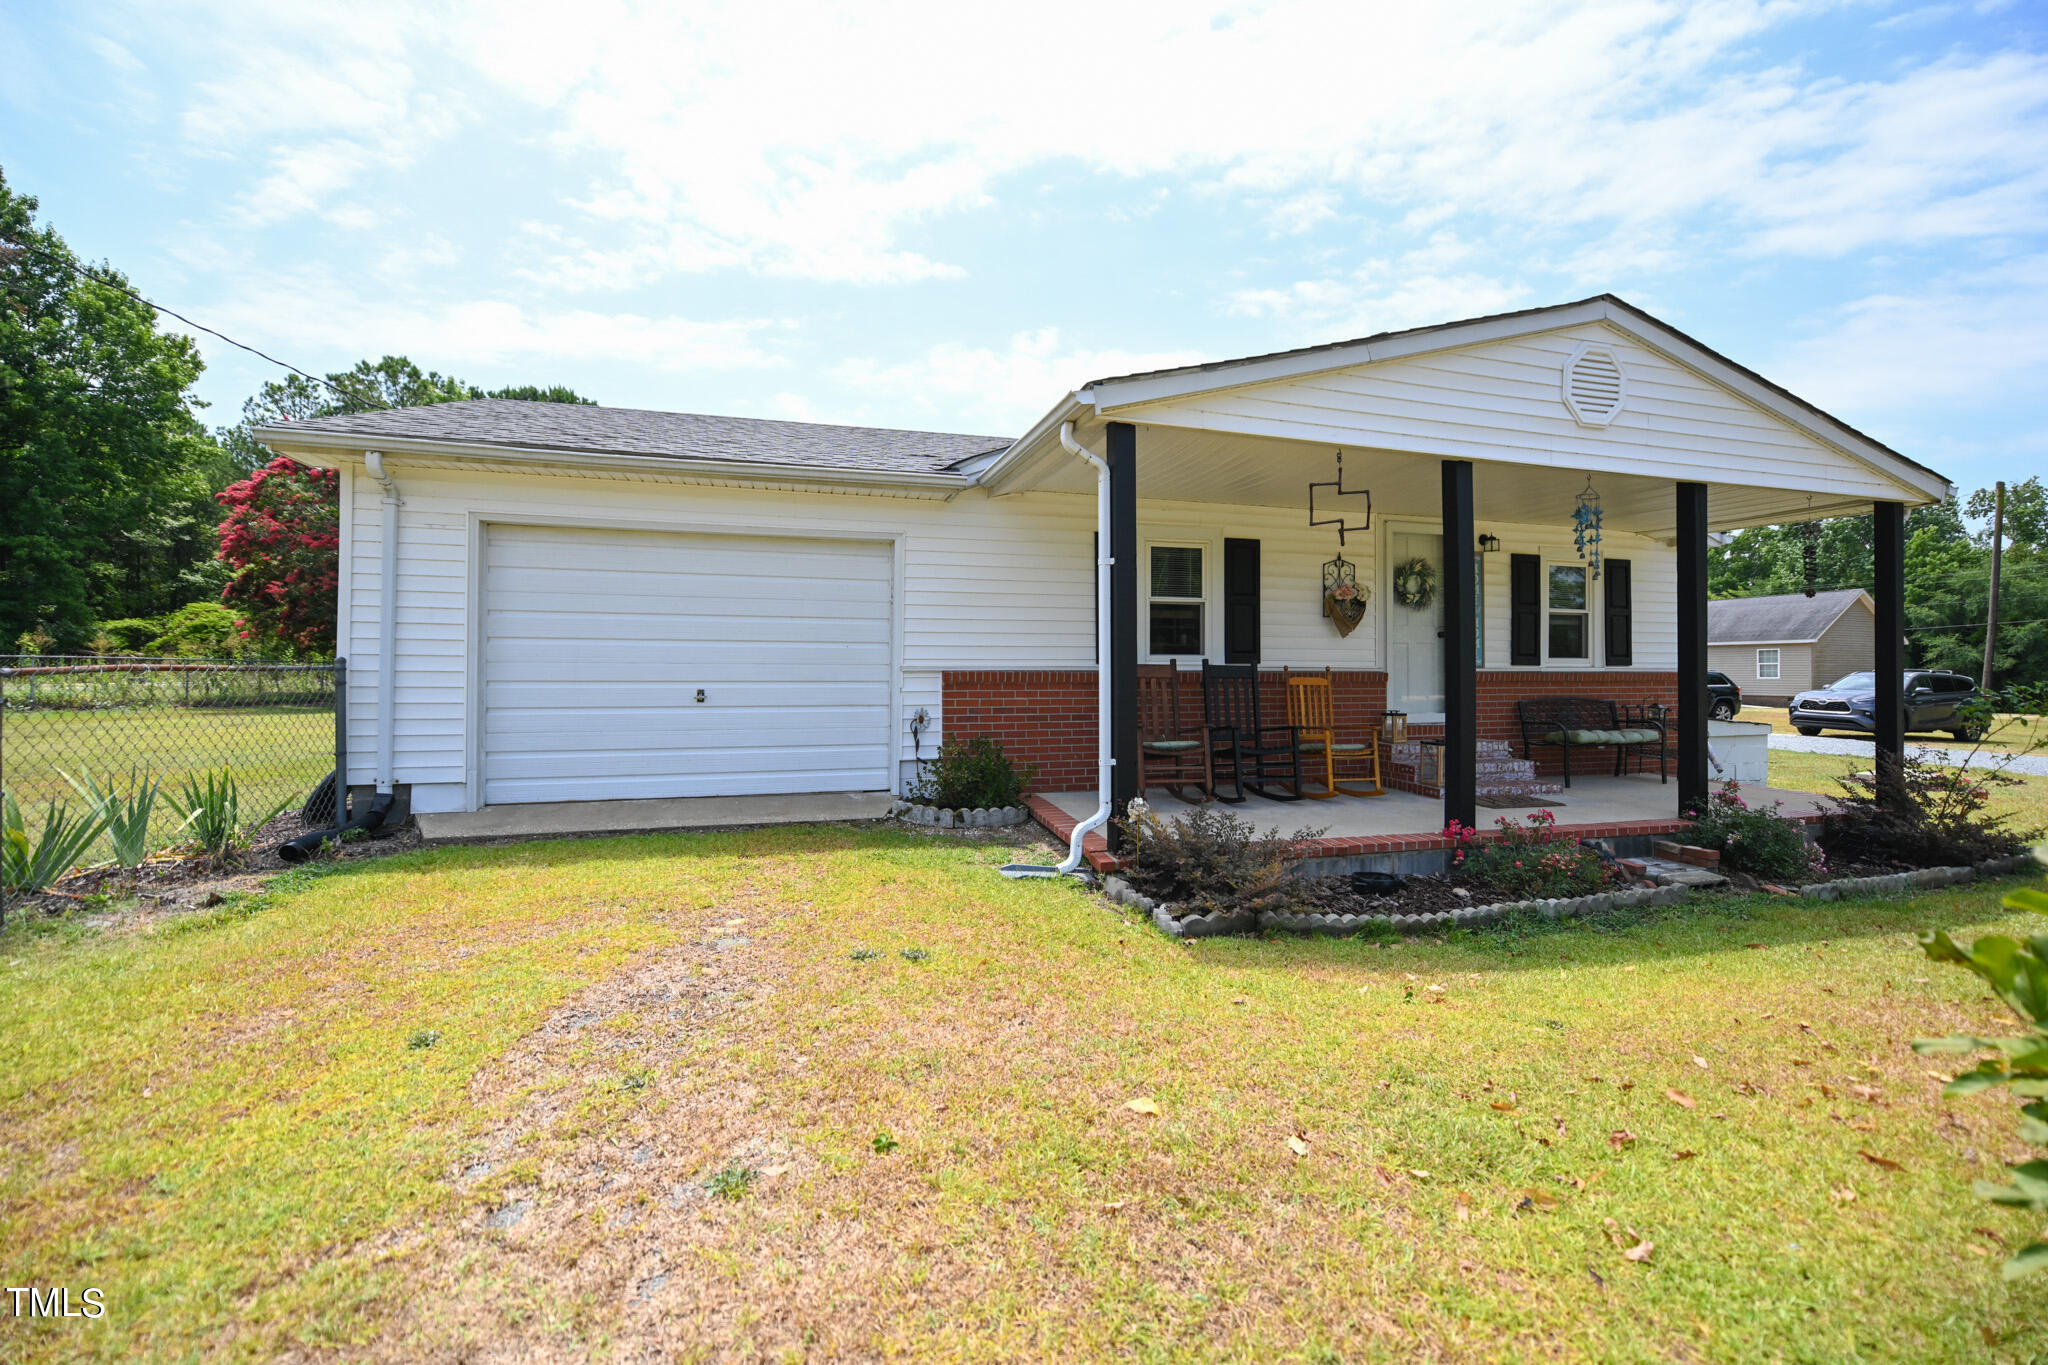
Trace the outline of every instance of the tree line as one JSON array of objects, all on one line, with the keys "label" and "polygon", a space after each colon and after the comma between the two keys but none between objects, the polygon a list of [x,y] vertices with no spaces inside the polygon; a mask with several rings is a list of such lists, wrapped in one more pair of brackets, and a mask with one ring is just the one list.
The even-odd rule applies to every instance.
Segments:
[{"label": "tree line", "polygon": [[155,312],[111,265],[83,263],[55,231],[36,222],[37,200],[12,189],[0,169],[0,653],[132,653],[322,657],[333,653],[338,530],[335,475],[269,454],[252,435],[265,422],[485,397],[590,404],[564,386],[519,385],[488,390],[391,355],[313,380],[297,374],[266,384],[245,402],[239,422],[208,430],[193,388],[205,367],[191,338],[159,328]]},{"label": "tree line", "polygon": [[[1913,666],[1959,672],[1974,677],[1981,673],[1990,588],[1993,489],[1976,489],[1963,499],[1952,498],[1908,513],[1905,563],[1908,658]],[[1996,685],[2048,683],[2048,490],[2038,475],[2006,487],[2004,545],[1994,666]],[[1803,591],[1808,582],[1804,561],[1806,533],[1798,526],[1767,526],[1740,530],[1709,553],[1709,591],[1715,597],[1742,597]],[[1873,521],[1867,515],[1816,522],[1814,586],[1820,590],[1873,586]]]}]

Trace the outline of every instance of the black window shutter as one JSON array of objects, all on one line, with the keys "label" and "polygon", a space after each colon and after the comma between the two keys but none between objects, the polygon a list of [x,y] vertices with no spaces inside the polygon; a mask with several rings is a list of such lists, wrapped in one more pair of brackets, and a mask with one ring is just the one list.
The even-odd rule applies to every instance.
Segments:
[{"label": "black window shutter", "polygon": [[1536,665],[1541,663],[1541,631],[1542,625],[1540,556],[1514,553],[1511,557],[1510,663],[1514,665]]},{"label": "black window shutter", "polygon": [[1607,559],[1603,565],[1605,616],[1605,663],[1610,666],[1632,665],[1632,561]]},{"label": "black window shutter", "polygon": [[1225,662],[1231,664],[1257,664],[1260,660],[1260,541],[1253,539],[1226,539],[1224,543],[1224,576],[1223,593]]}]

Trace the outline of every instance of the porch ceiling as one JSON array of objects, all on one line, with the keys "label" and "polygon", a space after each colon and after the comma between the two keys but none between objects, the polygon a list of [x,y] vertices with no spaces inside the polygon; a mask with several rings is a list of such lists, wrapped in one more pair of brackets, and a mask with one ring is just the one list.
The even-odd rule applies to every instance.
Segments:
[{"label": "porch ceiling", "polygon": [[[1137,484],[1140,499],[1295,508],[1307,515],[1307,483],[1335,478],[1334,445],[1155,425],[1140,425],[1137,438]],[[1567,523],[1589,471],[1549,452],[1530,450],[1528,463],[1474,460],[1475,517],[1480,523]],[[1434,519],[1441,513],[1440,457],[1396,450],[1343,447],[1346,485],[1370,489],[1375,515]],[[1768,488],[1715,480],[1716,471],[1701,469],[1692,477],[1708,484],[1710,526],[1716,530],[1866,512],[1868,497]],[[1670,478],[1605,471],[1592,474],[1610,529],[1668,538],[1676,532],[1674,483]],[[1093,475],[1064,451],[1043,452],[1005,480],[1004,492],[1032,490],[1093,494]],[[1100,450],[1104,427],[1099,421],[1081,429],[1082,438]],[[1341,505],[1319,493],[1318,511]]]}]

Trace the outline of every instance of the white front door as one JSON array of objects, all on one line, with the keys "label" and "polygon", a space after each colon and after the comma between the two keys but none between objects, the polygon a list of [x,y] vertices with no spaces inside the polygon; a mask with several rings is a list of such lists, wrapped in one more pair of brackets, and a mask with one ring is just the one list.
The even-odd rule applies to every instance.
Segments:
[{"label": "white front door", "polygon": [[[1388,576],[1385,599],[1388,627],[1388,708],[1407,712],[1411,721],[1441,720],[1445,706],[1442,664],[1442,535],[1390,528],[1388,539]],[[1398,601],[1392,585],[1402,566],[1416,559],[1425,560],[1431,568],[1434,591],[1427,607],[1415,608]]]}]

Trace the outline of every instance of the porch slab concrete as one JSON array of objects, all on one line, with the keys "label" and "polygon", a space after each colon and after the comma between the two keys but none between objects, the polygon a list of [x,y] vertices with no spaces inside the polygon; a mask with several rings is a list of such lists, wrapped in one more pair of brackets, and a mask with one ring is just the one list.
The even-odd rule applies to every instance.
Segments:
[{"label": "porch slab concrete", "polygon": [[[1386,796],[1283,802],[1252,796],[1240,805],[1223,807],[1252,822],[1261,831],[1276,827],[1290,838],[1312,829],[1320,830],[1307,865],[1319,872],[1349,871],[1367,867],[1400,871],[1432,871],[1454,845],[1444,837],[1442,799],[1391,790]],[[1558,805],[1478,810],[1480,829],[1490,832],[1500,816],[1517,821],[1541,809],[1553,816],[1560,831],[1582,838],[1603,838],[1627,847],[1691,827],[1677,816],[1676,784],[1661,784],[1655,774],[1575,778],[1572,789],[1545,797]],[[1066,792],[1028,798],[1035,818],[1060,840],[1068,838],[1078,820],[1096,809],[1094,793]],[[1784,816],[1816,822],[1831,803],[1821,795],[1745,784],[1739,790],[1749,805],[1767,807],[1780,801]],[[1155,788],[1146,797],[1155,813],[1168,820],[1193,807]],[[1084,838],[1084,855],[1101,871],[1116,864],[1099,832]]]},{"label": "porch slab concrete", "polygon": [[878,820],[890,816],[895,799],[889,792],[857,793],[822,793],[541,803],[491,806],[475,811],[416,816],[424,842],[429,845],[468,843],[492,840],[649,833],[740,826]]}]

